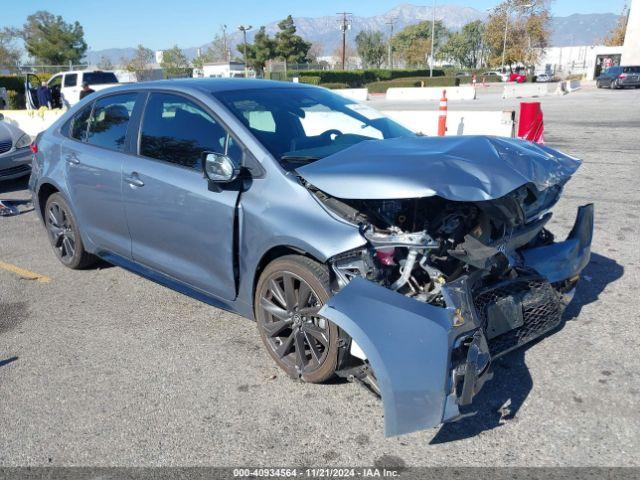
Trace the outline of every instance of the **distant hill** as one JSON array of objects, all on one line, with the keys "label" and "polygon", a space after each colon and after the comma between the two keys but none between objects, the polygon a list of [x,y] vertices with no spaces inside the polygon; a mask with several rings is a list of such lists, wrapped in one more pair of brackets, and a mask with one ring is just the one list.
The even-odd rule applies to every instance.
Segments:
[{"label": "distant hill", "polygon": [[550,44],[554,46],[589,45],[600,43],[615,26],[618,20],[619,16],[612,13],[604,13],[602,14],[574,14],[564,17],[552,17],[550,29],[552,33],[551,36]]},{"label": "distant hill", "polygon": [[[575,14],[564,17],[553,17],[551,21],[551,46],[585,45],[594,44],[605,37],[614,26],[619,16],[611,13],[601,14]],[[348,38],[352,41],[361,30],[379,30],[388,34],[389,30],[388,22],[394,18],[396,32],[403,28],[432,18],[432,7],[402,4],[378,16],[365,17],[353,16]],[[340,32],[338,28],[338,17],[334,15],[318,17],[293,17],[299,34],[308,41],[321,44],[325,54],[329,55],[338,47],[340,40]],[[478,19],[485,20],[489,14],[471,7],[448,5],[436,6],[435,14],[436,20],[442,20],[446,27],[452,30],[458,30],[465,24]],[[86,53],[86,62],[96,65],[103,56],[113,63],[120,63],[121,58],[130,58],[135,52],[135,48],[120,48],[122,49],[91,50]],[[240,32],[234,32],[229,35],[229,43],[233,49],[243,41]],[[265,24],[267,32],[272,35],[278,31],[277,25],[279,19]],[[196,57],[198,47],[183,48],[187,56],[191,58]],[[251,42],[256,30],[248,33],[248,38]],[[209,45],[205,44],[199,47],[204,49]]]}]

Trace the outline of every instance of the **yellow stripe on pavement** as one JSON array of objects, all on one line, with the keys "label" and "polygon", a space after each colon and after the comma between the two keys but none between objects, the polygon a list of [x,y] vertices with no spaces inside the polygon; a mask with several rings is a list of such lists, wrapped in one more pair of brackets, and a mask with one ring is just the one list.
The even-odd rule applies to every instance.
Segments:
[{"label": "yellow stripe on pavement", "polygon": [[30,280],[34,280],[43,283],[48,283],[52,280],[49,277],[21,268],[12,264],[0,261],[0,269],[2,269],[13,273],[24,279]]}]

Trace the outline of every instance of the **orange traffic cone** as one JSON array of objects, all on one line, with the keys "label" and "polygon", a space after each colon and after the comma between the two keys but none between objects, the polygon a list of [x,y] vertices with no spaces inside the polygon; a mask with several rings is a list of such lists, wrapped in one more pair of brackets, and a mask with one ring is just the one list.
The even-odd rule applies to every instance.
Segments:
[{"label": "orange traffic cone", "polygon": [[446,90],[447,89],[443,90],[443,95],[440,101],[439,111],[438,128],[438,136],[444,136],[447,129],[446,127],[447,109],[447,105]]}]

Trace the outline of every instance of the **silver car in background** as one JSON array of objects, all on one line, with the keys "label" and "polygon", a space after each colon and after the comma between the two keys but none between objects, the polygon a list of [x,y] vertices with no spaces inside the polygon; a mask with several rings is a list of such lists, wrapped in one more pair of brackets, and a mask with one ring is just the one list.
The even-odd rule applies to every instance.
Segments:
[{"label": "silver car in background", "polygon": [[24,177],[30,173],[32,157],[30,147],[32,141],[31,137],[19,128],[6,122],[0,114],[0,181]]},{"label": "silver car in background", "polygon": [[57,258],[69,268],[87,268],[99,257],[210,304],[255,320],[268,354],[291,377],[318,383],[337,375],[356,381],[383,397],[386,435],[402,434],[460,418],[462,410],[491,376],[491,360],[556,328],[589,259],[593,222],[593,205],[581,206],[568,239],[558,242],[545,227],[565,185],[581,162],[551,148],[515,139],[479,136],[421,138],[370,108],[321,88],[308,85],[244,79],[190,79],[132,84],[99,92],[81,101],[36,139],[30,188]]}]

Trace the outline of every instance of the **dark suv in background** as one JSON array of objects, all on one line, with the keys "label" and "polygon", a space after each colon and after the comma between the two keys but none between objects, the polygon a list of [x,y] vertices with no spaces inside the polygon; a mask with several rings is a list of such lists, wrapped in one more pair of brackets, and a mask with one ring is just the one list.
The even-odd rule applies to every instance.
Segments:
[{"label": "dark suv in background", "polygon": [[614,66],[605,70],[596,80],[596,86],[599,88],[607,87],[609,88],[640,87],[640,66]]}]

